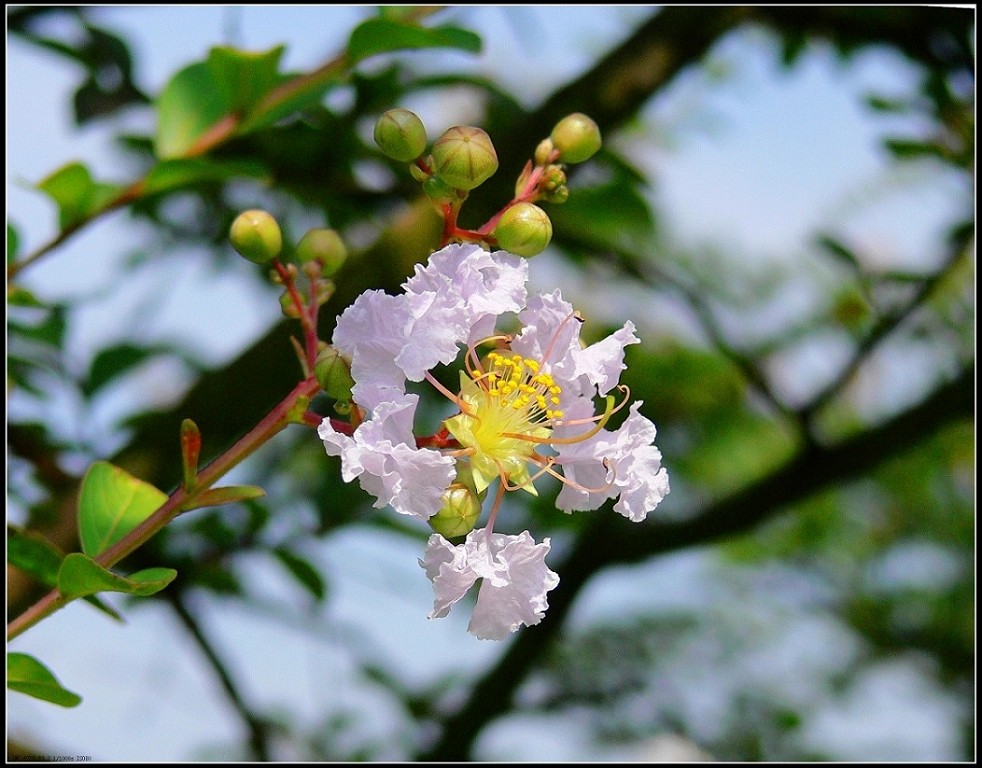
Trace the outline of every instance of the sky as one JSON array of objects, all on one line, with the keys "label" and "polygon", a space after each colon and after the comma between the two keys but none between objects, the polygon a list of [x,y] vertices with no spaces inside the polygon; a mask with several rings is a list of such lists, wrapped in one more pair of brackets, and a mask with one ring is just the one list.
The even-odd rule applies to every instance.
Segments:
[{"label": "sky", "polygon": [[[655,181],[652,193],[676,241],[723,244],[766,265],[802,257],[815,233],[835,222],[877,265],[918,269],[937,263],[931,237],[956,213],[957,183],[931,173],[900,178],[888,166],[877,140],[897,122],[870,120],[859,99],[869,90],[903,91],[913,75],[907,64],[884,53],[865,54],[847,67],[818,45],[791,72],[779,68],[773,44],[759,31],[728,38],[713,54],[712,74],[692,71],[652,103],[639,122],[614,139]],[[353,528],[324,542],[311,542],[309,556],[335,578],[328,612],[311,609],[273,563],[258,558],[249,568],[265,602],[258,610],[208,596],[198,607],[254,702],[287,712],[315,730],[324,712],[342,702],[397,733],[403,723],[385,696],[357,682],[355,666],[339,649],[351,632],[360,634],[369,653],[418,684],[458,669],[481,670],[503,647],[466,635],[467,615],[459,610],[439,622],[425,619],[433,597],[406,542]],[[152,603],[130,611],[124,628],[77,602],[26,634],[16,647],[49,662],[66,686],[86,696],[82,707],[65,711],[16,694],[8,696],[8,735],[37,739],[54,750],[108,760],[184,760],[242,737],[208,668],[169,612]],[[123,254],[139,244],[140,231],[111,216],[28,270],[23,283],[48,300],[92,297],[73,327],[71,361],[82,371],[95,350],[135,328],[148,339],[194,340],[206,360],[230,359],[262,332],[280,310],[252,281],[249,269],[222,275],[183,260],[163,264],[156,285],[138,286],[127,294],[109,289]],[[136,78],[146,92],[156,93],[174,71],[221,41],[260,51],[285,42],[287,68],[309,69],[335,52],[366,9],[356,6],[249,6],[103,7],[98,19],[130,41],[138,56]],[[54,207],[28,187],[67,161],[82,159],[104,178],[119,178],[106,125],[73,128],[68,98],[80,75],[71,66],[14,38],[7,41],[7,209],[27,251],[47,240],[55,229]],[[644,7],[539,7],[465,9],[460,20],[480,30],[487,44],[483,55],[429,54],[432,63],[487,74],[520,91],[529,105],[578,72],[648,12]],[[876,745],[891,744],[920,760],[958,757],[949,703],[915,667],[882,665],[840,696],[821,700],[805,734],[818,743],[836,731],[841,760],[890,759]],[[641,582],[671,610],[703,602],[708,590],[720,599],[717,564],[702,550],[598,578],[576,606],[573,627],[622,610],[643,599],[632,586]],[[641,759],[643,746],[603,749],[584,743],[575,723],[511,718],[496,723],[482,738],[482,755],[491,760]],[[94,423],[78,424],[77,404],[63,396],[44,413],[113,451],[115,419],[144,398],[173,403],[189,380],[181,371],[152,369],[139,376]],[[832,643],[847,661],[855,641],[825,624],[819,595],[813,613],[785,617],[784,630],[820,639],[785,649],[782,670],[820,662],[822,643]],[[198,286],[207,282],[224,297],[219,311],[188,325]],[[857,715],[871,695],[882,713],[897,701],[920,701],[919,718],[900,708],[871,722]],[[755,679],[776,656],[749,652],[735,683]],[[598,290],[593,297],[595,313],[614,321],[626,302]],[[428,126],[468,111],[468,104],[426,104]],[[544,287],[569,277],[546,256],[532,274]],[[678,321],[667,306],[643,319],[650,328]],[[711,715],[714,703],[692,696],[686,706]],[[294,616],[293,622],[271,622],[267,609]],[[32,408],[14,397],[10,412],[23,416]],[[146,116],[127,116],[133,128],[150,129]],[[701,681],[679,678],[680,689],[696,691]],[[378,622],[381,615],[390,631],[375,631]]]}]

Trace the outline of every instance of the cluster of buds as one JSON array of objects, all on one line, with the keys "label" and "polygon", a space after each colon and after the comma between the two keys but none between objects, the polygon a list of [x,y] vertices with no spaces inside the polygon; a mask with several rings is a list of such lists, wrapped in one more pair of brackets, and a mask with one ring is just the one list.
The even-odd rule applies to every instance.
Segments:
[{"label": "cluster of buds", "polygon": [[396,161],[409,163],[412,176],[419,181],[444,221],[443,246],[453,242],[471,242],[504,249],[520,256],[531,257],[545,250],[552,238],[552,224],[548,214],[535,202],[564,203],[570,194],[564,165],[583,162],[593,156],[601,147],[601,134],[595,122],[583,113],[574,113],[562,119],[538,146],[533,160],[529,160],[516,182],[514,197],[484,225],[475,230],[462,229],[457,223],[459,211],[470,192],[490,178],[499,168],[497,153],[488,134],[480,128],[469,126],[454,126],[446,130],[433,144],[428,155],[426,129],[419,117],[409,110],[400,108],[387,111],[377,121],[374,132],[375,142],[386,156]]},{"label": "cluster of buds", "polygon": [[[272,268],[270,275],[273,282],[284,287],[279,301],[284,315],[300,321],[304,329],[305,343],[298,346],[298,354],[305,374],[321,376],[321,372],[332,368],[321,360],[328,346],[316,338],[317,310],[331,298],[335,287],[331,278],[340,270],[347,258],[347,249],[339,234],[334,229],[316,228],[309,230],[291,250],[291,259],[284,259],[284,242],[281,228],[275,218],[268,212],[256,209],[243,212],[236,217],[230,228],[230,242],[238,253],[251,262]],[[325,373],[321,386],[327,391],[342,391],[337,383],[337,371],[329,375]],[[307,280],[305,289],[298,284],[301,271]]]}]

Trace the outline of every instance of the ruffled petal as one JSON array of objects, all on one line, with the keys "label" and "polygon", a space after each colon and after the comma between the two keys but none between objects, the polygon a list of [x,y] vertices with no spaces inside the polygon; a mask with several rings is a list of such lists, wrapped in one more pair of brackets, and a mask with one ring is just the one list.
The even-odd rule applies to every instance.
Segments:
[{"label": "ruffled petal", "polygon": [[592,385],[596,386],[599,394],[603,396],[616,386],[620,377],[620,372],[626,369],[624,362],[624,350],[627,345],[639,343],[640,339],[634,334],[635,326],[629,320],[622,328],[602,340],[583,349],[574,349],[572,353],[575,366],[574,370],[577,377],[584,376]]},{"label": "ruffled petal", "polygon": [[503,639],[523,625],[533,625],[540,622],[548,605],[545,594],[559,583],[558,576],[545,565],[544,559],[550,548],[549,539],[538,545],[527,531],[516,536],[500,534],[487,535],[486,528],[470,532],[463,544],[454,546],[437,533],[431,536],[423,559],[419,561],[433,584],[435,597],[431,618],[444,617],[454,603],[460,600],[478,579],[483,579],[468,631],[482,639]]},{"label": "ruffled petal", "polygon": [[632,404],[629,416],[617,431],[602,430],[591,438],[578,443],[558,446],[557,462],[562,466],[564,475],[570,482],[565,483],[557,499],[557,506],[565,511],[597,509],[606,499],[620,497],[613,509],[636,523],[643,520],[649,512],[653,511],[670,490],[667,471],[661,465],[661,453],[653,444],[656,434],[655,424],[637,412],[642,402],[638,401]]},{"label": "ruffled petal", "polygon": [[418,401],[417,395],[404,395],[400,400],[382,403],[377,406],[372,418],[356,428],[353,437],[337,432],[329,419],[324,419],[318,430],[328,454],[342,457],[342,477],[347,483],[358,477],[362,489],[376,497],[375,508],[389,505],[398,512],[426,520],[440,509],[442,495],[455,477],[454,460],[434,450],[416,448],[412,432],[412,420]]}]

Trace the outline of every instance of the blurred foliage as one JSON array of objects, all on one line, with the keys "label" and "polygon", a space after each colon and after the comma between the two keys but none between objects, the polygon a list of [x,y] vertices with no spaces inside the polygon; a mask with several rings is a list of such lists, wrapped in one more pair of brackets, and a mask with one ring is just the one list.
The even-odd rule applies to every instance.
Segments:
[{"label": "blurred foliage", "polygon": [[[399,733],[372,732],[358,708],[325,713],[321,722],[301,725],[284,712],[252,713],[219,658],[212,659],[234,709],[252,736],[241,744],[202,746],[203,755],[266,757],[277,743],[304,760],[471,759],[480,729],[502,714],[584,712],[597,743],[630,745],[667,731],[687,736],[720,760],[808,760],[837,756],[800,738],[805,725],[836,689],[882,659],[928,657],[930,680],[969,712],[974,662],[974,413],[929,416],[876,390],[864,401],[855,380],[886,345],[918,341],[935,361],[925,392],[974,378],[974,18],[969,10],[946,8],[668,8],[655,12],[616,48],[534,106],[488,78],[417,67],[405,50],[439,48],[476,53],[481,42],[462,7],[422,22],[436,8],[388,8],[354,29],[345,52],[310,74],[279,71],[280,48],[255,54],[217,47],[178,73],[159,94],[146,94],[132,78],[139,51],[98,23],[98,8],[26,7],[8,9],[8,33],[83,67],[73,109],[80,128],[97,118],[110,126],[122,151],[112,182],[74,159],[35,185],[59,210],[52,248],[94,220],[123,207],[149,237],[124,276],[137,283],[168,259],[211,258],[215,272],[232,269],[227,226],[244,206],[274,211],[292,243],[311,222],[338,228],[358,251],[337,277],[338,292],[322,313],[322,336],[329,339],[333,318],[365,288],[395,289],[435,242],[440,226],[405,167],[382,156],[363,130],[379,113],[413,98],[467,93],[478,101],[503,162],[501,172],[476,194],[464,217],[496,211],[535,144],[567,111],[587,111],[613,140],[685,71],[702,65],[717,42],[745,26],[767,29],[786,67],[797,66],[816,42],[829,42],[846,59],[875,45],[902,53],[920,72],[914,92],[866,95],[873,116],[914,115],[923,130],[883,140],[895,164],[928,162],[961,175],[966,191],[963,210],[937,244],[934,272],[878,271],[843,231],[818,232],[792,267],[754,270],[745,253],[672,241],[652,200],[655,183],[614,140],[571,178],[569,202],[547,207],[555,229],[555,256],[593,286],[619,285],[644,307],[667,307],[689,325],[629,348],[625,381],[655,424],[674,490],[656,526],[691,520],[819,447],[834,453],[837,438],[873,430],[889,416],[909,419],[915,442],[879,446],[874,470],[855,480],[847,469],[803,502],[789,488],[740,511],[753,531],[702,551],[722,586],[698,606],[652,609],[559,634],[567,605],[591,577],[620,561],[597,520],[611,511],[568,516],[554,509],[555,487],[503,509],[503,521],[554,537],[556,557],[593,550],[596,561],[582,579],[554,564],[573,594],[557,598],[543,626],[524,634],[487,670],[466,670],[426,684],[377,660],[358,632],[342,640],[364,686],[402,714]],[[180,482],[179,425],[193,417],[204,438],[203,461],[222,451],[296,383],[299,371],[282,321],[233,361],[204,363],[192,349],[125,335],[80,361],[65,347],[85,305],[47,303],[27,271],[22,282],[8,282],[8,391],[40,414],[55,397],[72,402],[83,425],[158,358],[180,359],[192,382],[177,406],[138,405],[113,427],[114,457],[104,457],[87,429],[33,416],[8,423],[8,494],[31,534],[15,531],[12,562],[50,585],[54,559],[79,548],[74,522],[79,460],[107,459],[167,490]],[[185,596],[204,594],[257,604],[247,568],[255,556],[276,564],[306,603],[330,607],[336,578],[319,564],[313,545],[355,525],[422,543],[429,532],[376,509],[309,434],[285,434],[242,468],[268,495],[183,516],[126,563],[129,572],[164,563],[179,574],[166,593],[199,643],[205,643]],[[853,649],[784,690],[760,670],[737,662],[813,621]],[[773,376],[790,350],[831,338],[848,340],[849,357],[802,402],[781,395]],[[764,316],[796,281],[807,283],[825,299],[762,335],[742,321]],[[38,595],[38,584],[13,570],[7,612],[16,616]],[[155,134],[133,134],[120,127],[123,109],[153,111],[162,125]],[[8,222],[8,265],[31,265],[15,223]],[[721,702],[709,715],[693,702],[699,693]],[[791,585],[770,595],[768,576],[776,571]],[[71,33],[53,37],[51,19],[67,20]],[[709,529],[693,544],[718,538]]]}]

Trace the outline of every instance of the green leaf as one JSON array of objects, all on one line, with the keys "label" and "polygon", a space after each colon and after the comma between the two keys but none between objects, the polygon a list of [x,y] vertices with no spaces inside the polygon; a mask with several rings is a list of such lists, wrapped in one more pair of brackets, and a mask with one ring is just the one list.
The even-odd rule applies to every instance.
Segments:
[{"label": "green leaf", "polygon": [[83,552],[91,556],[96,556],[107,549],[146,519],[168,499],[167,495],[151,485],[106,462],[97,462],[90,467],[83,479],[79,496],[79,532]]},{"label": "green leaf", "polygon": [[861,262],[853,250],[852,250],[841,241],[831,236],[826,235],[822,235],[817,238],[818,245],[824,249],[827,253],[846,265],[857,275],[862,275],[864,271]]},{"label": "green leaf", "polygon": [[72,162],[58,169],[37,184],[36,188],[45,193],[55,201],[59,210],[59,225],[62,230],[81,222],[100,209],[118,194],[122,186],[94,181],[87,167],[79,162]]},{"label": "green leaf", "polygon": [[251,160],[229,161],[217,161],[207,158],[197,157],[195,158],[179,158],[161,161],[150,171],[145,180],[143,190],[145,195],[157,194],[209,182],[220,182],[243,177],[262,179],[269,177],[268,169],[260,162]]},{"label": "green leaf", "polygon": [[562,242],[564,237],[576,240],[580,245],[599,250],[610,247],[637,251],[654,233],[654,219],[646,200],[631,184],[621,177],[610,183],[590,188],[572,189],[569,199],[561,205],[549,206],[548,211],[556,233],[557,241]]},{"label": "green leaf", "polygon": [[221,94],[226,112],[246,113],[273,88],[282,82],[285,78],[278,70],[284,47],[280,45],[268,51],[256,53],[239,50],[225,46],[211,48],[207,62],[214,83]]},{"label": "green leaf", "polygon": [[55,547],[42,536],[8,525],[7,530],[7,562],[23,571],[47,586],[54,586],[57,581],[57,574],[63,558]]},{"label": "green leaf", "polygon": [[75,707],[83,701],[80,696],[62,687],[52,672],[39,661],[30,655],[12,652],[7,654],[7,687],[11,690],[20,692],[63,707]]},{"label": "green leaf", "polygon": [[16,262],[19,250],[19,237],[17,231],[13,225],[8,220],[7,227],[7,265]]},{"label": "green leaf", "polygon": [[154,350],[125,343],[117,345],[100,351],[93,361],[87,378],[82,387],[83,394],[90,396],[96,391],[124,372],[135,367],[148,358],[155,354]]},{"label": "green leaf", "polygon": [[326,585],[319,571],[308,561],[283,547],[279,547],[274,550],[275,555],[293,577],[318,601],[322,601],[326,594]]},{"label": "green leaf", "polygon": [[481,49],[481,38],[468,30],[450,26],[426,28],[389,19],[375,18],[363,22],[353,30],[349,40],[348,49],[349,62],[352,66],[361,61],[374,55],[407,49],[446,48],[453,48],[472,53],[479,53]]},{"label": "green leaf", "polygon": [[16,284],[8,284],[7,302],[9,306],[16,306],[36,308],[41,308],[45,306],[32,292]]},{"label": "green leaf", "polygon": [[120,576],[102,567],[89,556],[79,553],[73,553],[66,556],[58,574],[58,587],[63,596],[70,600],[105,591],[119,592],[139,596],[150,596],[160,591],[173,581],[177,574],[175,570],[167,568],[153,568],[142,570],[127,577]]},{"label": "green leaf", "polygon": [[202,136],[227,114],[225,95],[221,87],[215,82],[212,69],[207,62],[198,62],[182,69],[169,81],[157,99],[158,127],[154,142],[155,152],[160,159],[175,158],[185,154]]},{"label": "green leaf", "polygon": [[216,506],[253,499],[265,496],[265,490],[257,486],[229,486],[219,488],[209,489],[196,496],[190,504],[183,507],[185,511],[207,507]]}]

